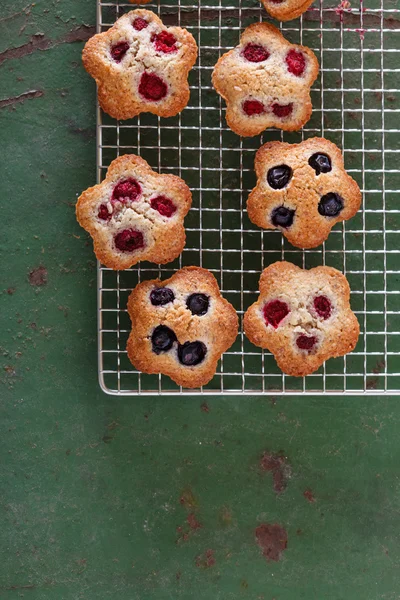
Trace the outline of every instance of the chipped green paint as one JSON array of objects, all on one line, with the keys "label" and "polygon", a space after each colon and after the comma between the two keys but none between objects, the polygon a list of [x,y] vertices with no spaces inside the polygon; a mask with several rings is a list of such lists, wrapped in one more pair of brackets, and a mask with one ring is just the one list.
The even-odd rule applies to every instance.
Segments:
[{"label": "chipped green paint", "polygon": [[[40,0],[29,6],[26,0],[13,0],[0,8],[1,87],[0,108],[3,175],[0,182],[2,200],[0,350],[0,399],[2,411],[2,559],[0,567],[0,598],[7,600],[163,600],[168,598],[202,600],[304,600],[393,600],[400,595],[400,555],[398,529],[400,502],[398,431],[400,426],[400,404],[389,398],[260,398],[190,399],[112,398],[99,393],[96,369],[96,267],[88,238],[74,221],[75,195],[95,181],[95,88],[80,66],[81,41],[95,24],[95,0]],[[278,562],[268,562],[256,540],[255,529],[265,524],[279,524],[288,534],[287,546]],[[275,492],[271,475],[259,467],[265,453],[284,457],[291,470],[281,494]],[[32,48],[35,39],[47,40],[45,46]]]}]

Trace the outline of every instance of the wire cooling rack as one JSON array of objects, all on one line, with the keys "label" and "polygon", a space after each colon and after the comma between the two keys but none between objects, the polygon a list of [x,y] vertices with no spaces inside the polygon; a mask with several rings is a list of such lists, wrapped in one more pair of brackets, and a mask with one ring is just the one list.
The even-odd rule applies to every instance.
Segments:
[{"label": "wire cooling rack", "polygon": [[[99,333],[99,376],[102,389],[108,393],[132,395],[159,394],[322,394],[400,394],[400,210],[398,205],[400,136],[400,12],[396,0],[365,0],[334,2],[318,1],[300,18],[281,25],[282,32],[290,41],[310,46],[320,61],[320,75],[312,90],[313,116],[302,131],[293,133],[268,130],[261,136],[241,139],[228,129],[225,122],[225,104],[211,87],[211,71],[220,56],[238,43],[240,32],[251,23],[269,18],[257,0],[182,0],[172,2],[145,5],[160,15],[166,25],[184,26],[194,35],[199,47],[198,61],[190,74],[191,97],[188,107],[178,116],[166,120],[146,113],[130,121],[116,122],[98,110],[98,180],[102,180],[109,163],[120,154],[137,153],[147,160],[153,169],[182,176],[193,192],[193,206],[186,220],[187,244],[181,258],[160,268],[149,263],[125,271],[115,272],[99,265],[98,277]],[[184,390],[164,376],[140,374],[133,369],[125,350],[130,327],[126,306],[129,293],[139,281],[157,277],[165,279],[182,266],[199,265],[211,270],[219,281],[223,294],[236,308],[240,317],[256,298],[260,273],[270,263],[283,259],[308,268],[323,264],[335,267],[345,273],[352,289],[351,304],[360,322],[361,334],[355,351],[346,357],[329,360],[315,373],[305,378],[288,377],[281,373],[271,355],[251,345],[241,331],[235,344],[223,357],[212,382],[200,390]],[[250,222],[245,209],[247,196],[255,183],[253,165],[255,152],[262,143],[271,140],[298,142],[311,136],[325,136],[341,147],[347,169],[360,185],[364,200],[362,209],[351,221],[335,226],[326,242],[316,249],[301,251],[291,246],[278,231],[261,231]],[[98,31],[104,31],[122,14],[136,7],[130,3],[98,1]]]}]

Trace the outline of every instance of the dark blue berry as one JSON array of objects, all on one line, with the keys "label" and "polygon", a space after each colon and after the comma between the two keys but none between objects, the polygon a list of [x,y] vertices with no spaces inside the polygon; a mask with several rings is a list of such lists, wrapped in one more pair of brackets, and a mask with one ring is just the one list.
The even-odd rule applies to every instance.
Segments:
[{"label": "dark blue berry", "polygon": [[152,334],[151,340],[152,344],[152,349],[156,354],[160,354],[162,352],[166,352],[172,348],[173,344],[177,339],[175,333],[171,329],[164,325],[160,325],[155,328]]},{"label": "dark blue berry", "polygon": [[192,342],[187,342],[182,345],[178,345],[178,356],[179,360],[183,365],[188,366],[195,366],[203,361],[207,353],[207,349],[204,343],[200,341],[196,341]]},{"label": "dark blue berry", "polygon": [[280,206],[273,209],[271,215],[271,220],[272,224],[276,227],[281,227],[286,228],[290,227],[293,223],[295,211],[294,209],[290,209],[284,206]]},{"label": "dark blue berry", "polygon": [[309,159],[309,164],[315,171],[317,176],[321,173],[329,173],[332,169],[331,161],[329,156],[325,154],[321,153],[314,153]]},{"label": "dark blue berry", "polygon": [[207,313],[209,305],[209,297],[204,294],[200,293],[194,293],[188,297],[186,304],[189,309],[194,315],[201,316],[205,315]]},{"label": "dark blue berry", "polygon": [[152,305],[156,306],[165,305],[169,303],[174,301],[175,297],[173,291],[169,288],[156,288],[151,291],[150,296],[150,300]]},{"label": "dark blue berry", "polygon": [[344,201],[342,197],[335,193],[331,192],[321,197],[318,207],[318,211],[322,216],[331,217],[335,217],[340,213],[344,206]]},{"label": "dark blue berry", "polygon": [[269,185],[274,189],[281,189],[287,186],[292,177],[293,171],[289,166],[285,165],[280,165],[269,169],[267,176],[267,180]]}]

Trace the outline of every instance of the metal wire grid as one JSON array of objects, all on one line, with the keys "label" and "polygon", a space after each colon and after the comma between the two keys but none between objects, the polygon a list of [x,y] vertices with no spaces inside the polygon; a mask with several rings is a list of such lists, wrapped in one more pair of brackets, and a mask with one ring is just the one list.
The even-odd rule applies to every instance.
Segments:
[{"label": "metal wire grid", "polygon": [[[108,393],[126,395],[213,394],[400,394],[399,234],[400,220],[397,197],[400,181],[399,159],[400,70],[396,34],[400,32],[399,12],[395,0],[361,0],[357,3],[328,4],[321,0],[299,19],[280,25],[286,38],[312,48],[320,60],[320,76],[312,89],[313,117],[301,132],[288,134],[272,130],[252,139],[241,139],[228,129],[225,122],[225,105],[211,87],[211,70],[220,55],[238,43],[240,32],[250,23],[268,18],[257,0],[212,0],[196,5],[179,0],[175,3],[145,5],[161,16],[165,24],[176,24],[186,27],[195,37],[199,47],[198,62],[190,74],[191,98],[188,107],[177,117],[166,119],[144,114],[131,121],[117,122],[97,110],[97,147],[98,181],[102,180],[111,160],[123,153],[139,153],[156,169],[177,174],[187,182],[193,192],[193,206],[186,220],[187,242],[184,252],[175,262],[161,267],[145,263],[127,271],[115,272],[98,265],[99,378],[102,389]],[[183,266],[194,264],[206,267],[216,275],[223,293],[241,315],[256,298],[260,273],[270,262],[285,259],[307,268],[321,264],[333,266],[345,272],[352,289],[351,301],[361,326],[361,335],[355,351],[346,357],[330,360],[315,373],[305,378],[292,378],[281,373],[271,355],[251,345],[241,331],[235,344],[223,357],[213,381],[200,390],[184,390],[165,377],[137,373],[129,362],[125,350],[130,324],[126,309],[127,296],[138,281],[155,277],[166,278]],[[261,231],[248,220],[245,208],[247,196],[255,182],[253,163],[255,150],[266,141],[276,139],[293,142],[320,135],[330,139],[342,148],[347,169],[357,180],[363,192],[364,204],[358,215],[348,222],[335,227],[327,241],[317,249],[302,251],[294,248],[276,231]],[[134,8],[130,3],[98,1],[98,31],[104,31],[123,13]]]}]

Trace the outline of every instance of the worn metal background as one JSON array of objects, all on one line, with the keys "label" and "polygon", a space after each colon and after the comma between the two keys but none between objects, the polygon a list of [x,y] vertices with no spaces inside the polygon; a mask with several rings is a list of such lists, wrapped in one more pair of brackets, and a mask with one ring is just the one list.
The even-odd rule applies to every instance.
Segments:
[{"label": "worn metal background", "polygon": [[[258,600],[397,600],[400,594],[399,518],[400,514],[399,452],[400,405],[396,397],[248,397],[192,398],[162,397],[115,398],[101,393],[97,381],[96,268],[90,238],[77,225],[74,214],[76,195],[95,182],[95,85],[82,69],[80,55],[84,41],[95,32],[95,0],[37,0],[33,7],[24,0],[5,1],[0,7],[0,86],[1,190],[0,289],[0,482],[1,533],[0,594],[2,600]],[[278,562],[267,562],[254,534],[260,525],[277,523],[287,532],[288,543]],[[263,453],[287,457],[278,461],[287,486],[282,490],[277,466],[275,478]],[[397,13],[384,14],[389,27],[399,28]],[[382,374],[375,373],[370,382],[382,387]],[[367,17],[379,23],[380,14]],[[336,12],[330,16],[340,28]]]},{"label": "worn metal background", "polygon": [[[253,393],[287,394],[331,392],[353,394],[400,393],[399,237],[400,215],[397,199],[400,181],[399,156],[400,78],[398,42],[398,6],[391,0],[352,3],[316,2],[302,18],[282,24],[283,34],[292,41],[307,45],[315,51],[321,66],[320,76],[312,88],[313,115],[302,131],[291,133],[269,130],[261,136],[241,139],[226,127],[225,104],[211,87],[211,69],[221,55],[237,43],[244,27],[267,16],[257,0],[203,0],[197,4],[183,0],[148,6],[157,11],[167,24],[182,24],[193,34],[199,44],[199,58],[190,75],[191,97],[189,105],[179,116],[169,119],[143,114],[139,118],[118,123],[100,112],[98,116],[98,179],[102,179],[109,163],[118,155],[131,152],[140,153],[154,168],[183,177],[193,191],[193,206],[185,222],[188,234],[186,247],[180,258],[160,269],[148,263],[120,273],[102,267],[99,272],[99,369],[102,389],[117,394],[189,394],[165,377],[136,373],[126,356],[126,343],[131,323],[126,310],[127,297],[137,281],[154,277],[168,278],[177,268],[191,264],[205,266],[217,276],[224,294],[241,315],[256,298],[260,273],[270,262],[285,259],[307,268],[323,264],[338,268],[347,275],[352,291],[351,301],[361,326],[361,335],[355,351],[349,356],[328,361],[316,373],[301,379],[283,375],[271,354],[254,347],[241,332],[233,347],[224,355],[214,379],[200,391],[204,394]],[[342,147],[347,169],[358,182],[364,197],[363,207],[353,219],[334,228],[327,241],[316,249],[302,251],[295,248],[277,231],[262,231],[249,221],[245,209],[248,193],[255,186],[254,161],[255,150],[266,140],[297,142],[312,136],[324,136]],[[126,3],[98,0],[98,30],[105,30],[132,5]]]}]

